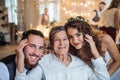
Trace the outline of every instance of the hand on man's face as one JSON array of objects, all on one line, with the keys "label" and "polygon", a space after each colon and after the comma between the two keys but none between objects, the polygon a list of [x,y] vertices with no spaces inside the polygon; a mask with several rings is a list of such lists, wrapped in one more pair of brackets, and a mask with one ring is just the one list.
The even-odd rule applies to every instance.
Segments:
[{"label": "hand on man's face", "polygon": [[24,54],[23,50],[26,45],[28,44],[28,40],[26,38],[25,40],[21,40],[18,44],[17,48],[15,50],[16,54],[18,58],[23,58],[24,60]]},{"label": "hand on man's face", "polygon": [[30,64],[32,66],[36,65],[39,59],[43,56],[44,48],[44,39],[42,37],[35,35],[30,34],[28,38],[28,42],[26,43],[28,43],[24,48],[25,62],[25,66],[27,63],[30,67]]}]

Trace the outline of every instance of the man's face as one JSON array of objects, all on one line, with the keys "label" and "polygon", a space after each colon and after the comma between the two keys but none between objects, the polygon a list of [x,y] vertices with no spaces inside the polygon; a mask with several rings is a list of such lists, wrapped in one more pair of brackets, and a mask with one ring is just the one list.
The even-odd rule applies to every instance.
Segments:
[{"label": "man's face", "polygon": [[45,10],[45,14],[47,14],[48,13],[48,9],[46,8]]},{"label": "man's face", "polygon": [[102,11],[105,7],[105,5],[103,4],[99,4],[99,10]]},{"label": "man's face", "polygon": [[25,46],[24,50],[25,58],[25,65],[28,67],[32,66],[36,66],[38,62],[39,59],[43,56],[44,52],[44,39],[41,37],[36,35],[30,34],[28,38],[28,44],[29,45]]}]

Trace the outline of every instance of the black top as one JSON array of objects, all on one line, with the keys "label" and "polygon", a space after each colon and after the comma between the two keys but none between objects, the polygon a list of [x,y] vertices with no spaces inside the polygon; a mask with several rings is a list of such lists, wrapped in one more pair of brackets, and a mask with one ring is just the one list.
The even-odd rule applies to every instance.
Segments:
[{"label": "black top", "polygon": [[99,18],[97,10],[95,10],[93,11],[97,13],[96,14],[94,18],[92,19],[94,22],[98,22],[100,18]]}]

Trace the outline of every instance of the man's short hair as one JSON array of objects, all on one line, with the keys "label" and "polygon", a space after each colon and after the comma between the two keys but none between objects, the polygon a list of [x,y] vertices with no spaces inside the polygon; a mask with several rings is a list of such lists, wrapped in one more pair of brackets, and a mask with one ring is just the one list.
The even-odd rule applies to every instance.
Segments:
[{"label": "man's short hair", "polygon": [[22,40],[25,39],[27,39],[28,38],[30,34],[36,35],[41,37],[44,38],[44,36],[42,32],[37,30],[26,30],[28,31],[24,31],[22,35]]},{"label": "man's short hair", "polygon": [[102,1],[103,2],[98,3],[101,4],[107,5],[106,4],[106,3]]}]

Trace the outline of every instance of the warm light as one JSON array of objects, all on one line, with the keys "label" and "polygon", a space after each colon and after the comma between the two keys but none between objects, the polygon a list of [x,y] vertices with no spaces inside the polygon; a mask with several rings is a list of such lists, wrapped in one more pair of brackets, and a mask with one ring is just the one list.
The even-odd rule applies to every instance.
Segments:
[{"label": "warm light", "polygon": [[87,4],[90,5],[91,3],[89,0]]},{"label": "warm light", "polygon": [[72,18],[73,14],[73,13],[70,14]]},{"label": "warm light", "polygon": [[[65,5],[60,7],[63,7],[61,8],[64,12],[64,14],[70,17],[75,16],[80,16],[78,15],[86,17],[90,16],[90,14],[91,10],[90,12],[91,9],[89,8],[94,7],[95,2],[92,0],[76,1],[72,0],[73,1],[65,0],[67,1],[63,0],[61,0],[66,2],[62,2],[62,5]],[[78,6],[78,4],[79,4],[79,5]]]},{"label": "warm light", "polygon": [[63,8],[64,11],[66,11],[66,8]]},{"label": "warm light", "polygon": [[61,0],[64,2],[66,0]]},{"label": "warm light", "polygon": [[93,5],[96,3],[92,2],[92,6]]},{"label": "warm light", "polygon": [[89,13],[86,15],[89,16],[91,14]]},{"label": "warm light", "polygon": [[82,6],[85,4],[81,3],[79,4]]},{"label": "warm light", "polygon": [[71,3],[72,6],[76,6],[76,3],[74,2]]},{"label": "warm light", "polygon": [[69,14],[71,14],[71,11],[68,11]]},{"label": "warm light", "polygon": [[68,14],[68,11],[65,11],[65,14]]},{"label": "warm light", "polygon": [[49,34],[50,28],[42,25],[38,25],[36,28],[36,30],[37,30],[41,31],[46,38],[48,38]]},{"label": "warm light", "polygon": [[79,14],[76,15],[79,16]]},{"label": "warm light", "polygon": [[43,33],[46,38],[48,38],[49,34],[49,29],[47,28],[45,28],[44,33]]},{"label": "warm light", "polygon": [[84,3],[84,7],[87,7],[89,5],[85,4]]}]

